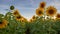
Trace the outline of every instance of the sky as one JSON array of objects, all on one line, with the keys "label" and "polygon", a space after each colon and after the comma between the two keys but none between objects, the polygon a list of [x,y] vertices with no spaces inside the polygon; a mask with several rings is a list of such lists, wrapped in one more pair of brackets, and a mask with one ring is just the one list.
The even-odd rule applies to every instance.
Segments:
[{"label": "sky", "polygon": [[[59,14],[60,12],[60,0],[0,0],[0,13],[3,14],[7,14],[5,13],[9,12],[10,9],[9,9],[11,5],[14,5],[15,9],[18,9],[21,15],[28,19],[30,19],[34,14],[35,16],[35,12],[38,7],[39,7],[39,3],[44,1],[45,3],[46,1],[46,7],[51,6],[49,5],[56,7],[56,8]],[[9,10],[6,10],[7,9]]]}]

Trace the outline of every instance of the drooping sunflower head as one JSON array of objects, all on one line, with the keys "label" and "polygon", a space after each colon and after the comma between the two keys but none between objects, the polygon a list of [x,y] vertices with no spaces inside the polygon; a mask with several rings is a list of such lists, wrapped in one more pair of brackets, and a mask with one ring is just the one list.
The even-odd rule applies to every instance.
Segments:
[{"label": "drooping sunflower head", "polygon": [[21,17],[23,16],[19,15],[15,17],[17,21],[19,21],[23,18]]},{"label": "drooping sunflower head", "polygon": [[42,8],[44,8],[46,6],[46,2],[41,2],[39,7]]},{"label": "drooping sunflower head", "polygon": [[60,15],[59,12],[56,16],[56,19],[60,19]]},{"label": "drooping sunflower head", "polygon": [[46,10],[46,14],[50,16],[54,16],[57,12],[57,9],[55,7],[51,6],[49,6]]},{"label": "drooping sunflower head", "polygon": [[36,9],[36,15],[41,16],[43,15],[44,11],[43,9],[39,8],[40,9]]},{"label": "drooping sunflower head", "polygon": [[19,15],[19,11],[18,10],[14,10],[13,15],[15,16]]},{"label": "drooping sunflower head", "polygon": [[4,19],[0,21],[0,28],[5,28],[7,26],[8,22],[8,21]]},{"label": "drooping sunflower head", "polygon": [[10,10],[14,10],[15,7],[12,5],[11,7],[10,5]]}]

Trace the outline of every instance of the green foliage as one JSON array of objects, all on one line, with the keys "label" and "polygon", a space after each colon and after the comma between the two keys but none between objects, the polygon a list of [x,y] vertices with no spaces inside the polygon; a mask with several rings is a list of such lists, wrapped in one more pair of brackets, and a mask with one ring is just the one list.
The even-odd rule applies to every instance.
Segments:
[{"label": "green foliage", "polygon": [[33,34],[57,34],[59,30],[60,33],[60,27],[59,27],[60,25],[60,21],[55,21],[50,19],[48,20],[44,20],[43,22],[42,18],[39,18],[38,20],[32,23],[31,23],[29,27],[30,27],[30,33]]},{"label": "green foliage", "polygon": [[[2,18],[3,19],[2,17],[4,17],[4,20],[5,18],[8,22],[8,26],[7,24],[6,28],[4,28],[0,29],[0,34],[58,34],[60,31],[60,20],[51,20],[53,19],[44,20],[46,19],[42,20],[43,17],[38,18],[34,21],[32,23],[26,22],[21,22],[16,20],[14,16],[13,16],[11,12],[7,12],[9,13],[6,13],[5,17],[3,14],[0,14],[0,22]],[[12,17],[11,18],[11,16],[12,16]]]},{"label": "green foliage", "polygon": [[4,18],[4,15],[2,14],[0,14],[0,19]]}]

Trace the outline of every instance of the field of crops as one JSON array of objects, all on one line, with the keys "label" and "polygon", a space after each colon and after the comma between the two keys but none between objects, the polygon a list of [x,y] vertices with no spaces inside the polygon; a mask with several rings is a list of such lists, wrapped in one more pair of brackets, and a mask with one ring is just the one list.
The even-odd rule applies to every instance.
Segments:
[{"label": "field of crops", "polygon": [[[6,13],[5,15],[1,14],[0,15],[0,34],[60,34],[60,12],[58,15],[57,10],[55,7],[51,6],[47,7],[47,10],[45,7],[45,2],[43,2],[39,5],[41,6],[37,9],[36,10],[36,14],[37,16],[34,15],[29,21],[20,14],[18,10],[14,10],[14,6],[10,6],[10,10],[12,11]],[[46,16],[47,16],[47,17],[46,18]]]}]

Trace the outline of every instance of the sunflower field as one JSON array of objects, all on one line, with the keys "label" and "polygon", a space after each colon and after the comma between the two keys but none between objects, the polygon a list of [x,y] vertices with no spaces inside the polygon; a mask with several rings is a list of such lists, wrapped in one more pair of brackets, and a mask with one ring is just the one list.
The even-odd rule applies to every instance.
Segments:
[{"label": "sunflower field", "polygon": [[[33,15],[32,18],[29,21],[19,13],[18,9],[14,9],[15,7],[14,6],[10,6],[10,9],[11,11],[6,13],[4,16],[3,14],[0,14],[0,34],[60,34],[60,13],[57,13],[57,9],[54,6],[48,6],[47,8],[45,7],[46,6],[46,3],[45,2],[42,2],[39,4],[39,7],[36,9],[36,15]],[[36,16],[37,15],[37,16]]]}]

